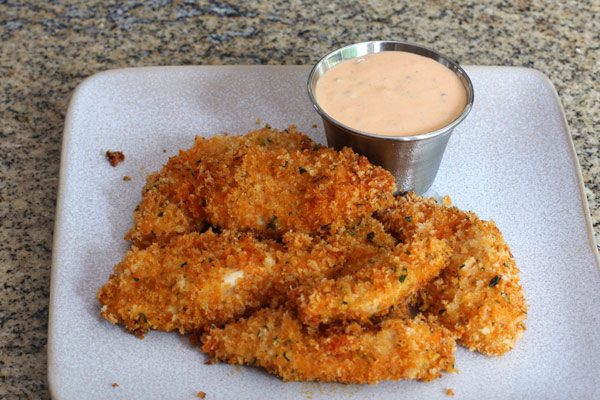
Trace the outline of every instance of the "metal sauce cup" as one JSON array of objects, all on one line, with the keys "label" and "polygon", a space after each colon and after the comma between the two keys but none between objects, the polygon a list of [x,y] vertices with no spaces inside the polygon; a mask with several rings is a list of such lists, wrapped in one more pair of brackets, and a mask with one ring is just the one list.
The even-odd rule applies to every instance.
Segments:
[{"label": "metal sauce cup", "polygon": [[[471,80],[458,64],[442,54],[419,45],[393,41],[369,41],[350,45],[336,50],[323,57],[311,70],[308,80],[308,93],[313,106],[323,119],[328,145],[338,150],[347,146],[366,157],[372,162],[385,168],[393,174],[399,191],[414,191],[421,194],[427,191],[433,183],[441,162],[446,145],[453,130],[470,112],[474,99],[474,92]],[[321,76],[340,62],[384,51],[400,51],[412,53],[430,58],[442,64],[455,73],[464,85],[467,95],[467,103],[461,115],[447,126],[432,132],[409,136],[385,136],[357,130],[343,124],[331,117],[319,105],[315,96],[317,82]]]}]

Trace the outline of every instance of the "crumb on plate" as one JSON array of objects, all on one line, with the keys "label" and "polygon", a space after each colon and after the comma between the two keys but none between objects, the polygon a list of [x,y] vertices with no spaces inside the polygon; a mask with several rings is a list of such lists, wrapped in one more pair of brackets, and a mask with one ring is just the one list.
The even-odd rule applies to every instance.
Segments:
[{"label": "crumb on plate", "polygon": [[451,388],[447,388],[446,391],[446,395],[451,397],[455,395],[454,390]]},{"label": "crumb on plate", "polygon": [[114,388],[118,387],[120,386],[116,383],[112,383],[111,387],[112,386]]},{"label": "crumb on plate", "polygon": [[198,391],[197,393],[197,397],[201,399],[204,399],[206,397],[206,393],[202,391]]},{"label": "crumb on plate", "polygon": [[105,154],[107,159],[112,167],[116,167],[119,164],[124,161],[125,157],[124,153],[120,151],[115,151],[107,150]]},{"label": "crumb on plate", "polygon": [[123,176],[123,181],[131,181],[131,177],[127,175]]}]

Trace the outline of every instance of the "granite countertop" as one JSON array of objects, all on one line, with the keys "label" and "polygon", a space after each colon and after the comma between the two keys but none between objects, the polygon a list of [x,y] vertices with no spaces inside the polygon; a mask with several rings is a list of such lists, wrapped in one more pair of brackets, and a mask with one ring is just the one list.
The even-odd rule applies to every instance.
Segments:
[{"label": "granite countertop", "polygon": [[478,2],[461,0],[447,4],[435,1],[406,5],[385,1],[365,2],[341,1],[323,2],[314,0],[301,2],[265,1],[200,3],[166,0],[110,2],[95,1],[49,4],[45,2],[0,0],[0,312],[0,398],[47,398],[46,367],[46,345],[52,238],[63,122],[69,98],[74,88],[86,77],[102,70],[132,66],[210,64],[311,64],[321,55],[340,45],[371,39],[401,39],[429,45],[466,64],[527,66],[544,72],[555,85],[565,109],[582,170],[596,235],[600,239],[600,94],[598,86],[599,66],[600,20],[591,17],[600,14],[600,2],[569,0],[544,4],[527,0]]}]

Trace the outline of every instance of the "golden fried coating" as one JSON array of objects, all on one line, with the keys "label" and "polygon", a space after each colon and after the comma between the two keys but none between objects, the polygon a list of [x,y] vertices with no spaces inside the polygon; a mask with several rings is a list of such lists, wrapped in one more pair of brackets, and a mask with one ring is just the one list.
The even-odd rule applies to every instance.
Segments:
[{"label": "golden fried coating", "polygon": [[113,323],[122,323],[130,331],[141,337],[151,328],[167,331],[176,330],[183,333],[198,329],[210,323],[222,323],[241,314],[248,308],[260,306],[264,300],[258,294],[268,292],[276,263],[275,255],[282,246],[272,241],[258,241],[249,235],[241,235],[226,231],[218,235],[209,230],[202,234],[194,233],[178,236],[164,247],[154,244],[144,249],[133,248],[116,267],[108,282],[99,290],[98,298],[102,306],[102,316]]},{"label": "golden fried coating", "polygon": [[197,137],[193,147],[171,158],[161,170],[149,176],[134,216],[134,225],[126,236],[133,246],[98,293],[102,316],[141,337],[150,329],[180,332],[201,339],[203,350],[214,360],[260,366],[286,380],[363,383],[402,379],[433,380],[444,371],[453,372],[456,341],[487,355],[500,355],[512,348],[525,329],[526,305],[513,256],[495,224],[449,206],[448,198],[442,205],[411,193],[393,199],[395,187],[393,175],[346,148],[341,151],[321,147],[292,127],[279,131],[266,127],[242,136],[219,135],[208,139]]},{"label": "golden fried coating", "polygon": [[229,324],[222,328],[214,327],[202,337],[202,350],[216,360],[222,360],[232,364],[243,364],[260,366],[288,381],[313,381],[355,383],[376,383],[383,380],[416,379],[427,381],[439,377],[443,371],[454,372],[454,361],[455,341],[451,333],[434,322],[420,319],[386,319],[376,329],[363,327],[354,323],[341,328],[333,328],[329,331],[320,333],[308,331],[290,311],[281,309],[261,309],[247,318]]},{"label": "golden fried coating", "polygon": [[394,248],[398,241],[390,234],[386,232],[382,223],[375,218],[369,217],[360,220],[355,225],[341,228],[334,234],[331,233],[323,237],[326,241],[336,248],[340,249],[345,254],[346,260],[343,267],[338,273],[339,276],[353,274],[364,267],[374,259]]},{"label": "golden fried coating", "polygon": [[395,205],[380,216],[386,228],[403,240],[411,241],[423,237],[434,237],[448,241],[453,250],[449,265],[438,278],[429,283],[420,293],[422,311],[439,316],[441,323],[458,335],[460,342],[471,350],[476,350],[487,355],[500,355],[510,350],[525,330],[526,306],[522,288],[519,282],[519,272],[511,253],[495,223],[480,220],[474,213],[462,211],[456,208],[439,205],[433,199],[424,199],[412,193],[398,198]]},{"label": "golden fried coating", "polygon": [[314,148],[316,143],[290,126],[289,132],[279,132],[266,127],[252,132],[244,136],[219,135],[208,139],[196,137],[194,145],[190,150],[181,150],[177,156],[171,157],[165,166],[159,171],[149,176],[142,192],[142,200],[134,214],[134,225],[125,238],[132,241],[137,247],[145,247],[155,242],[162,244],[168,243],[172,236],[195,231],[203,227],[206,217],[206,198],[202,198],[206,183],[215,183],[211,173],[220,169],[222,165],[232,164],[234,159],[239,156],[240,149],[250,146],[260,146],[266,149],[283,148],[293,151],[300,151]]},{"label": "golden fried coating", "polygon": [[266,128],[241,136],[216,136],[209,139],[197,138],[193,147],[172,158],[162,170],[150,176],[142,194],[142,201],[136,210],[134,226],[126,237],[139,247],[144,247],[154,242],[167,243],[171,236],[198,230],[206,223],[223,228],[239,230],[252,230],[270,237],[277,237],[290,230],[307,233],[327,233],[357,221],[389,206],[393,200],[395,185],[393,177],[385,170],[369,163],[367,159],[346,148],[340,152],[319,146],[292,126],[285,131]]},{"label": "golden fried coating", "polygon": [[145,249],[132,249],[116,267],[108,282],[99,290],[98,298],[102,306],[102,316],[113,323],[121,323],[130,331],[141,337],[150,329],[186,333],[204,328],[210,324],[221,324],[242,315],[247,311],[271,302],[276,294],[284,292],[282,285],[291,281],[305,282],[316,276],[328,276],[343,263],[343,254],[320,240],[312,240],[308,235],[293,233],[285,234],[283,245],[267,239],[260,241],[251,235],[224,230],[219,236],[210,230],[202,234],[194,233],[177,236],[166,246],[151,245]]},{"label": "golden fried coating", "polygon": [[394,180],[388,172],[369,163],[367,159],[354,153],[349,148],[338,152],[328,148],[292,152],[285,149],[269,149],[256,146],[250,147],[231,165],[223,165],[223,170],[212,175],[218,183],[206,191],[205,197],[207,202],[206,210],[210,223],[231,229],[247,229],[270,235],[279,235],[289,230],[314,234],[332,232],[361,218],[368,217],[375,211],[387,207],[391,202],[394,189]]},{"label": "golden fried coating", "polygon": [[[384,231],[382,223],[373,218],[366,218],[359,221],[356,225],[340,228],[337,232],[326,235],[322,239],[305,234],[287,232],[283,237],[288,262],[283,264],[282,273],[273,277],[275,292],[272,304],[285,302],[303,291],[307,291],[327,278],[348,273],[362,267],[364,262],[380,252],[383,247],[392,247],[395,243],[395,239]],[[318,255],[336,254],[335,265],[324,264],[325,259],[308,262],[304,262],[307,253]]]},{"label": "golden fried coating", "polygon": [[[142,336],[150,329],[185,333],[204,328],[209,324],[220,324],[242,315],[247,311],[265,304],[278,305],[286,302],[290,292],[304,287],[309,288],[334,274],[360,256],[378,251],[379,244],[395,240],[384,232],[380,222],[370,218],[323,239],[302,233],[290,232],[283,235],[281,243],[266,239],[260,240],[251,234],[225,230],[219,235],[210,230],[202,234],[193,233],[176,236],[168,244],[161,246],[155,243],[144,249],[133,248],[116,267],[108,282],[99,291],[98,298],[103,306],[102,315],[112,323],[122,323],[130,331]],[[376,241],[367,234],[379,228]]]},{"label": "golden fried coating", "polygon": [[353,321],[368,322],[371,318],[385,314],[394,306],[403,303],[426,283],[438,275],[447,264],[451,251],[446,241],[433,238],[412,241],[407,244],[400,243],[393,250],[383,249],[362,268],[350,275],[345,275],[335,279],[324,280],[314,288],[309,288],[301,295],[298,307],[300,318],[305,324],[314,325],[339,321]]}]

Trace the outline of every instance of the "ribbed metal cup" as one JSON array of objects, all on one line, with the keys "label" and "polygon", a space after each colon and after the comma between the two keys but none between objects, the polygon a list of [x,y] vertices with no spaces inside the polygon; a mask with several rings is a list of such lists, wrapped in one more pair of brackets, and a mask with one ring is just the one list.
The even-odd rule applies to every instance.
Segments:
[{"label": "ribbed metal cup", "polygon": [[[323,119],[328,145],[338,150],[347,146],[353,148],[356,152],[365,156],[372,162],[387,169],[394,175],[399,191],[414,191],[421,194],[427,191],[435,179],[448,141],[454,128],[465,118],[472,108],[474,97],[474,92],[471,80],[460,66],[449,58],[433,50],[414,44],[392,41],[369,41],[350,45],[336,50],[323,57],[311,70],[308,80],[308,93],[313,106]],[[412,53],[430,58],[442,64],[454,72],[462,82],[467,93],[467,103],[461,115],[447,126],[432,132],[409,136],[385,136],[357,130],[341,123],[330,116],[319,106],[315,94],[317,81],[326,72],[340,62],[384,51],[400,51]]]}]

